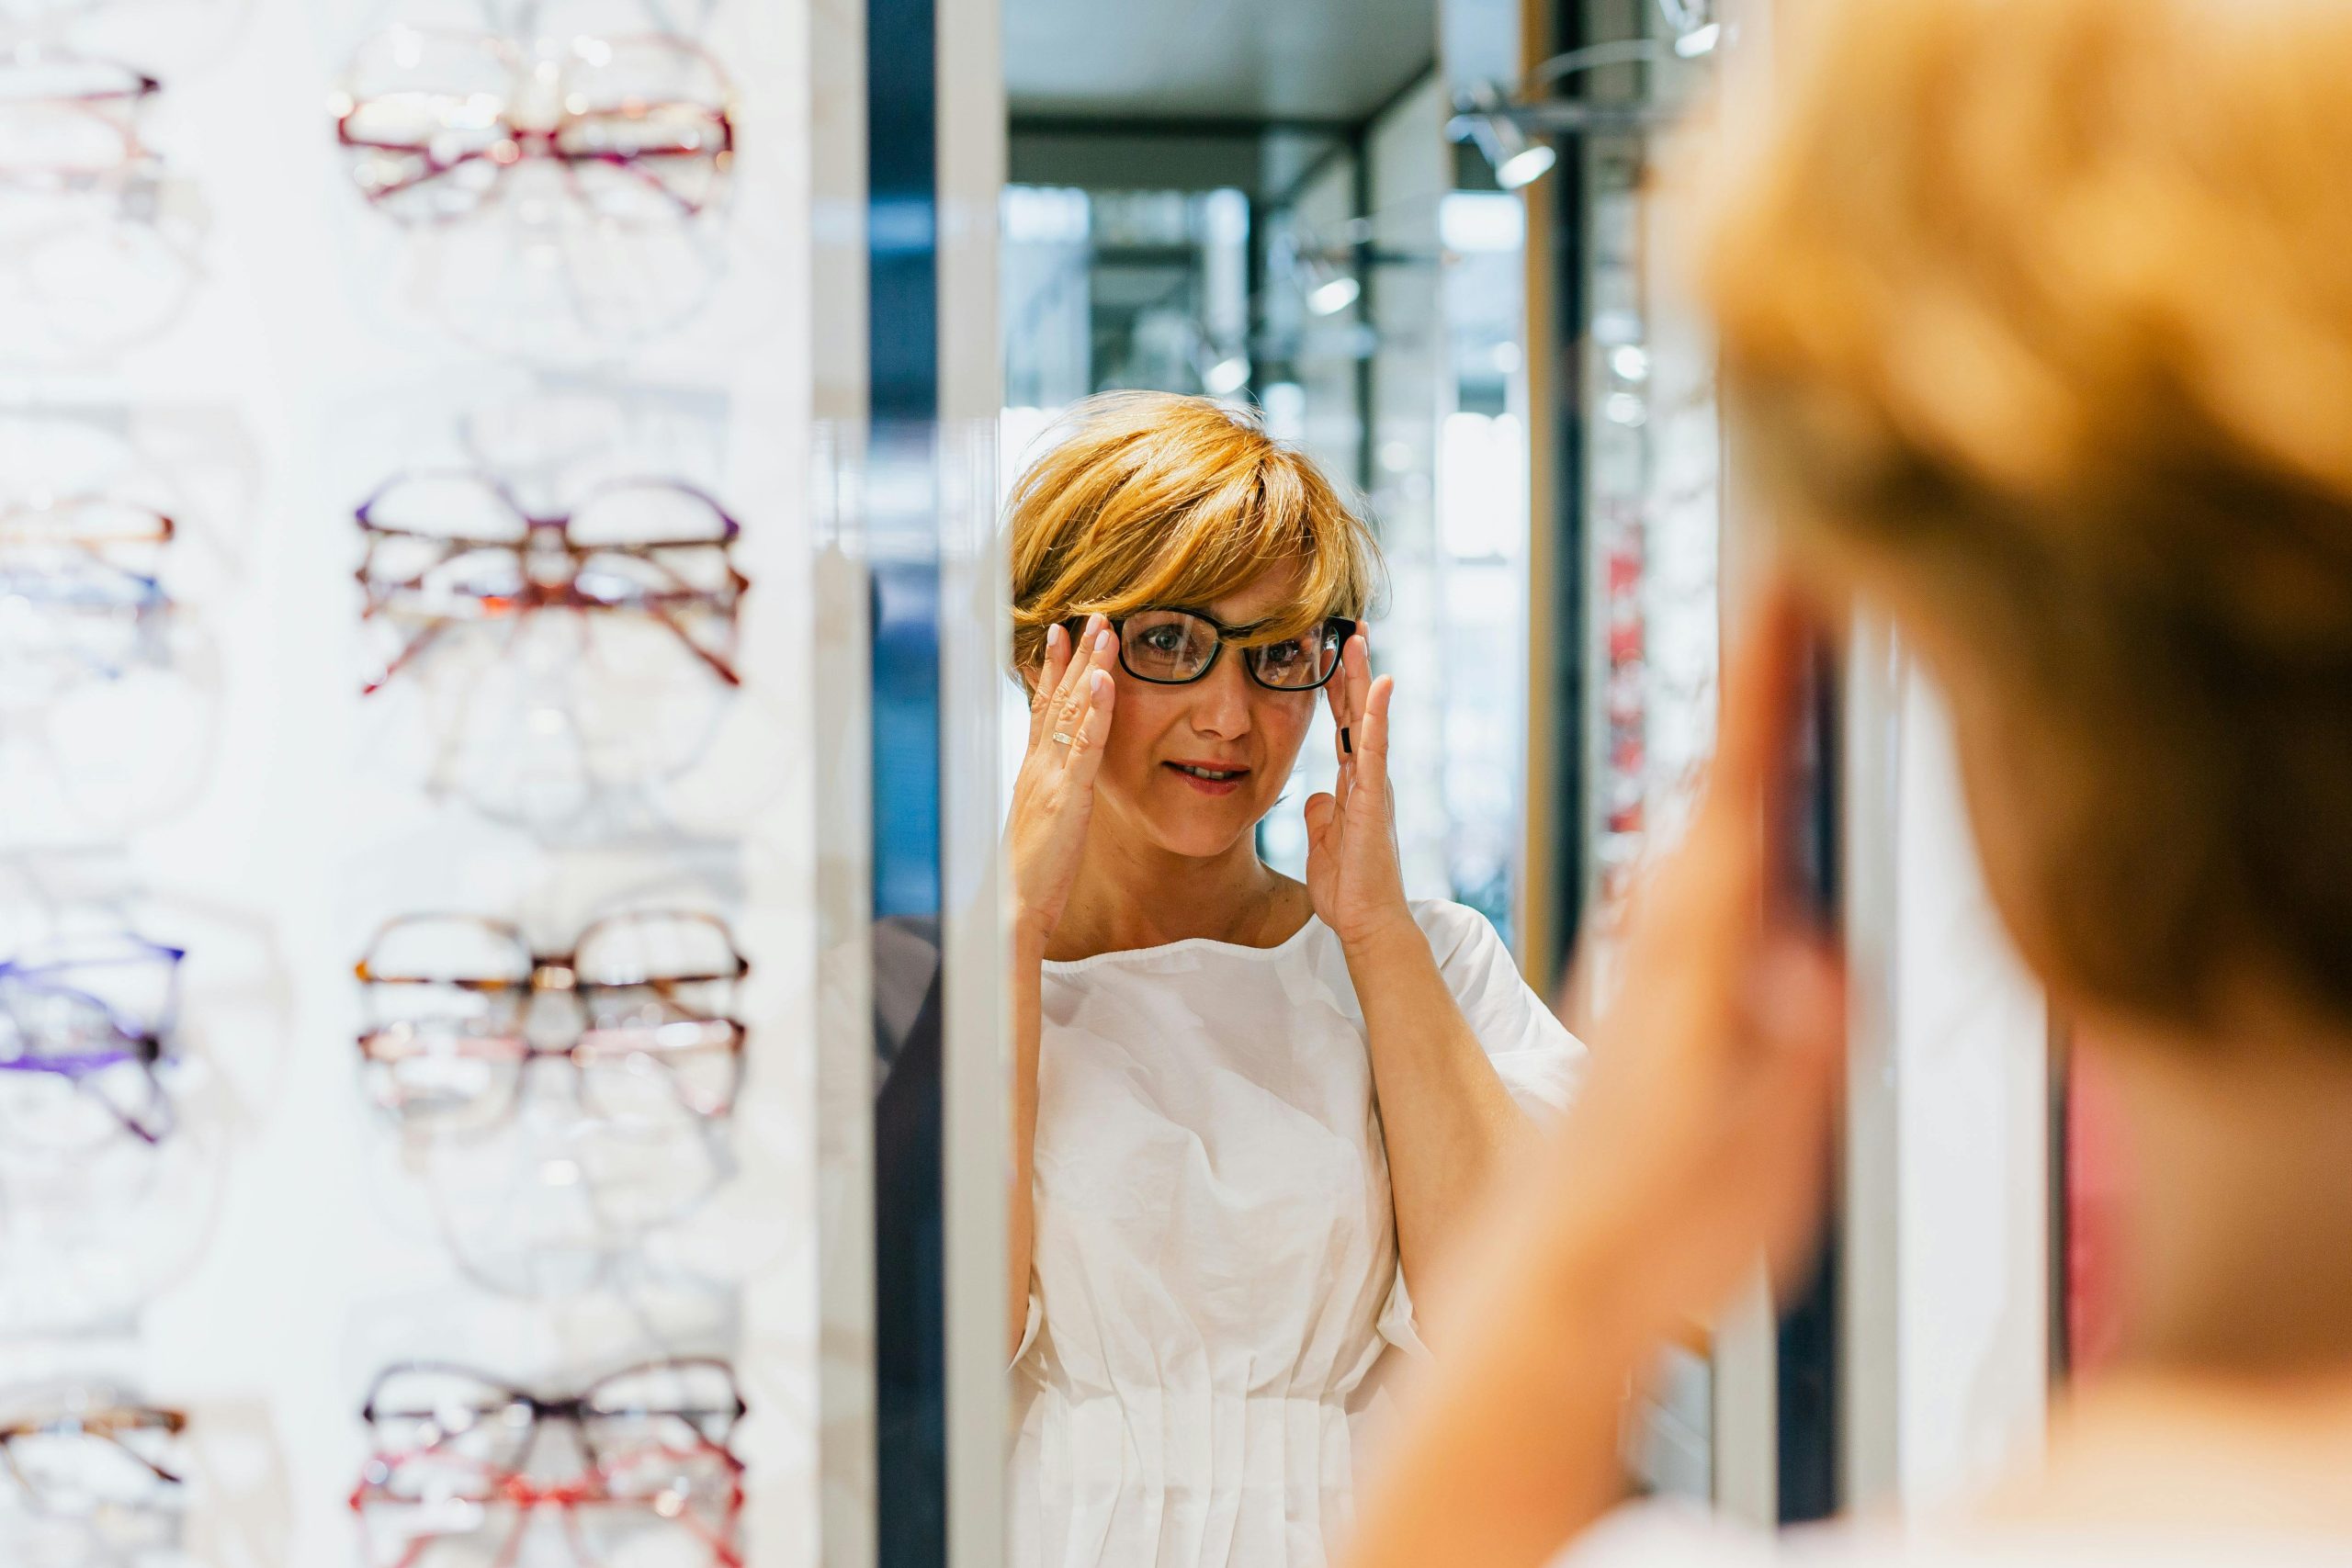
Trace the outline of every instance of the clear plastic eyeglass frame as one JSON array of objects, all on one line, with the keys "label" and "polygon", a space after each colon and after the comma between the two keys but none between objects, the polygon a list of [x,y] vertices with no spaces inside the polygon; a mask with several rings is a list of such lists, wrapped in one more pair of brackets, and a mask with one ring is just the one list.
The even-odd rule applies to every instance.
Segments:
[{"label": "clear plastic eyeglass frame", "polygon": [[[584,928],[569,953],[537,953],[509,923],[461,915],[412,915],[388,923],[356,967],[371,1021],[357,1040],[370,1100],[403,1129],[419,1134],[478,1134],[509,1121],[521,1100],[526,1070],[534,1060],[564,1061],[576,1075],[582,1107],[608,1125],[660,1130],[712,1122],[731,1113],[741,1079],[746,1029],[731,1013],[735,989],[750,969],[722,921],[700,911],[653,910],[605,917]],[[549,1016],[538,1003],[568,998],[571,1016]]]},{"label": "clear plastic eyeglass frame", "polygon": [[178,1411],[122,1402],[109,1393],[76,1388],[40,1399],[33,1414],[0,1425],[0,1463],[31,1511],[46,1517],[78,1520],[89,1528],[98,1544],[125,1562],[147,1560],[142,1554],[175,1543],[186,1491],[175,1451],[187,1418]]},{"label": "clear plastic eyeglass frame", "polygon": [[0,59],[0,359],[17,363],[55,364],[112,350],[161,330],[175,319],[198,276],[197,252],[204,228],[201,204],[143,142],[138,121],[161,84],[132,66],[46,47],[22,46]]},{"label": "clear plastic eyeglass frame", "polygon": [[173,519],[152,507],[99,495],[85,494],[0,508],[0,708],[40,700],[87,680],[114,680],[134,668],[169,662],[164,635],[173,605],[162,581],[162,560],[176,532]]}]

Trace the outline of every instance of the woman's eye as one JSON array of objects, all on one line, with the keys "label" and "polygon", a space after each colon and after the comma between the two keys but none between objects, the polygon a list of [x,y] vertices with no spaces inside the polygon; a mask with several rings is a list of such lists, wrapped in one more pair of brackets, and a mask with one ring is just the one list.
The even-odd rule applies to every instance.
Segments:
[{"label": "woman's eye", "polygon": [[1176,654],[1184,649],[1187,639],[1180,627],[1165,626],[1150,629],[1145,633],[1143,640],[1146,648],[1151,651],[1167,654]]}]

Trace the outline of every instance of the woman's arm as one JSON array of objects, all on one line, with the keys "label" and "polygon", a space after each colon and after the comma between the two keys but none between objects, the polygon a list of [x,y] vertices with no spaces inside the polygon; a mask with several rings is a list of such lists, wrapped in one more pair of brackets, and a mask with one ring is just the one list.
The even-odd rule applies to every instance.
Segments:
[{"label": "woman's arm", "polygon": [[1013,1080],[1014,1115],[1008,1186],[1008,1356],[1017,1353],[1025,1323],[1034,1251],[1034,1149],[1038,1111],[1038,1075],[1042,1039],[1042,964],[1075,880],[1091,820],[1094,779],[1110,730],[1115,687],[1108,670],[1116,657],[1116,636],[1099,615],[1087,622],[1083,654],[1074,653],[1061,627],[1048,628],[1045,663],[1034,682],[1028,749],[1013,788],[1005,837],[1015,902],[1012,938]]},{"label": "woman's arm", "polygon": [[1340,739],[1340,775],[1334,794],[1314,795],[1305,808],[1311,843],[1306,881],[1318,913],[1339,936],[1363,1017],[1392,1187],[1400,1261],[1408,1285],[1427,1302],[1444,1255],[1496,1169],[1533,1140],[1533,1124],[1508,1092],[1482,1043],[1470,1028],[1404,895],[1386,767],[1392,678],[1371,678],[1366,638],[1351,637],[1329,692]]},{"label": "woman's arm", "polygon": [[1025,1325],[1034,1249],[1034,1152],[1038,1104],[1038,1067],[1042,1032],[1042,942],[1016,933],[1012,958],[1013,1094],[1011,1164],[1008,1179],[1008,1358],[1018,1353]]},{"label": "woman's arm", "polygon": [[1359,1493],[1365,1502],[1344,1568],[1534,1568],[1599,1517],[1620,1495],[1617,1416],[1625,1389],[1682,1323],[1715,1314],[1761,1258],[1786,1264],[1807,1245],[1817,1217],[1843,1052],[1843,979],[1832,947],[1781,899],[1772,834],[1781,745],[1795,713],[1796,626],[1792,606],[1776,599],[1725,673],[1721,745],[1705,800],[1683,846],[1643,894],[1631,924],[1621,1002],[1600,1027],[1592,1077],[1527,1182],[1478,1234],[1460,1265],[1453,1348],[1401,1418],[1380,1479]]},{"label": "woman's arm", "polygon": [[1511,1096],[1458,1006],[1423,930],[1406,909],[1397,918],[1343,942],[1343,952],[1363,1012],[1391,1182],[1400,1261],[1408,1286],[1419,1297],[1426,1332],[1429,1303],[1443,1299],[1434,1289],[1449,1244],[1457,1239],[1496,1170],[1534,1145],[1534,1123]]}]

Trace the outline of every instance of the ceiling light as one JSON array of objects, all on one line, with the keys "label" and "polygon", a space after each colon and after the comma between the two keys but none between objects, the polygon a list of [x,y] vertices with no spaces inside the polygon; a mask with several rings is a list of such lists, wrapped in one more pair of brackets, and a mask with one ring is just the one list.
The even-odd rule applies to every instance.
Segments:
[{"label": "ceiling light", "polygon": [[1532,143],[1522,129],[1504,115],[1508,107],[1501,85],[1480,81],[1464,89],[1457,99],[1457,115],[1448,128],[1448,134],[1457,141],[1474,141],[1494,169],[1498,184],[1505,190],[1519,190],[1546,174],[1557,163],[1557,152],[1546,144]]},{"label": "ceiling light", "polygon": [[1355,303],[1361,295],[1361,283],[1350,274],[1335,274],[1329,278],[1311,287],[1306,296],[1308,310],[1319,317],[1331,315]]},{"label": "ceiling light", "polygon": [[1710,22],[1677,37],[1673,44],[1675,54],[1685,60],[1698,59],[1713,53],[1722,40],[1724,27],[1719,22]]},{"label": "ceiling light", "polygon": [[1539,143],[1529,145],[1504,157],[1495,167],[1496,181],[1506,190],[1520,190],[1550,171],[1557,164],[1556,152],[1550,146]]},{"label": "ceiling light", "polygon": [[1225,397],[1238,391],[1248,384],[1251,369],[1249,360],[1241,355],[1232,355],[1219,360],[1202,374],[1204,390],[1212,397]]}]

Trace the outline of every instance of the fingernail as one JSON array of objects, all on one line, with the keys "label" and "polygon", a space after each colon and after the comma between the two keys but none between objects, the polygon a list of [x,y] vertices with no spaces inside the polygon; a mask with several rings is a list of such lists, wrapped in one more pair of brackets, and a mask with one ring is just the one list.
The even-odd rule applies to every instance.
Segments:
[{"label": "fingernail", "polygon": [[1049,651],[1057,651],[1066,634],[1060,625],[1057,624],[1048,627],[1046,637],[1046,646]]},{"label": "fingernail", "polygon": [[1097,634],[1094,645],[1097,651],[1108,653],[1114,646],[1114,639],[1113,635],[1107,628]]},{"label": "fingernail", "polygon": [[1107,672],[1098,670],[1093,672],[1091,678],[1091,687],[1095,695],[1100,696],[1107,694],[1111,687],[1111,679]]}]

